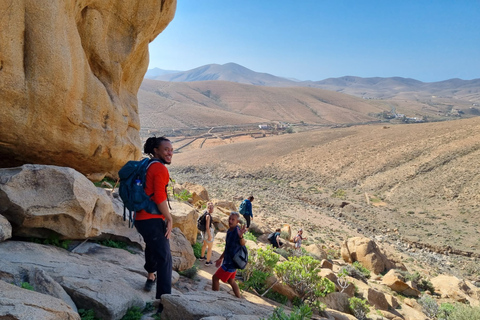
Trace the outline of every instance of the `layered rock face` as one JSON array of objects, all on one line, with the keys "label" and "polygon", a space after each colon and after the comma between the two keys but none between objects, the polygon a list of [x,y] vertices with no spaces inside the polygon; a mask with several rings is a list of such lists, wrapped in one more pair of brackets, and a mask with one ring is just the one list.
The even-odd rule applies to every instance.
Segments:
[{"label": "layered rock face", "polygon": [[94,178],[109,172],[116,172],[126,161],[140,156],[139,120],[136,94],[148,66],[148,45],[168,24],[173,19],[177,0],[148,0],[136,1],[114,0],[39,1],[33,0],[4,0],[0,9],[0,106],[0,167],[16,166],[27,163],[52,164],[71,167]]}]

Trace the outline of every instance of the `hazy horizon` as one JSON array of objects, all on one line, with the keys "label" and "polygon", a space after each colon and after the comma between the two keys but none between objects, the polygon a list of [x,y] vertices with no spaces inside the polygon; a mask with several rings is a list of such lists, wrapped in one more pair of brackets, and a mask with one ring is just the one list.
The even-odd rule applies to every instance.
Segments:
[{"label": "hazy horizon", "polygon": [[424,0],[395,2],[361,1],[320,1],[308,0],[296,5],[289,1],[280,0],[274,3],[254,1],[233,2],[214,0],[201,1],[183,0],[178,2],[175,19],[150,45],[150,69],[157,67],[166,70],[187,70],[213,63],[222,64],[234,62],[257,72],[267,73],[282,77],[314,81],[345,76],[372,77],[396,77],[411,78],[426,82],[435,82],[455,78],[466,80],[480,78],[480,29],[477,21],[480,14],[480,1],[455,2],[443,0],[433,2]]}]

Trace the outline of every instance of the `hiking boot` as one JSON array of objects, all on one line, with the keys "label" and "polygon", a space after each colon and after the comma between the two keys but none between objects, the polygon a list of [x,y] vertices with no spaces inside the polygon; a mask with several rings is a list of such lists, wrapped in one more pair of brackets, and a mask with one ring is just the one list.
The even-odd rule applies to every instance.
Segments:
[{"label": "hiking boot", "polygon": [[212,261],[208,261],[204,263],[206,264],[204,265],[208,266],[213,265],[213,262]]},{"label": "hiking boot", "polygon": [[147,279],[144,287],[144,291],[149,292],[152,290],[153,286],[156,282],[156,275],[154,280],[148,279]]},{"label": "hiking boot", "polygon": [[197,258],[200,260],[206,260],[206,257],[199,257],[201,258]]}]

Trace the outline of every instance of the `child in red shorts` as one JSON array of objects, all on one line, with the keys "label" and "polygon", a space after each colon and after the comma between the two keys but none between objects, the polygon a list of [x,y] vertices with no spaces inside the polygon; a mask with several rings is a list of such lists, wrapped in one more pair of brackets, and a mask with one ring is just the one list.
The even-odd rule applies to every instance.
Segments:
[{"label": "child in red shorts", "polygon": [[246,242],[243,236],[246,231],[246,226],[238,227],[239,216],[239,212],[231,212],[229,219],[229,229],[227,232],[225,249],[220,258],[214,263],[218,269],[212,277],[212,291],[219,291],[219,281],[230,284],[236,297],[241,298],[239,287],[235,281],[236,269],[232,259],[234,255],[240,247],[245,245]]}]

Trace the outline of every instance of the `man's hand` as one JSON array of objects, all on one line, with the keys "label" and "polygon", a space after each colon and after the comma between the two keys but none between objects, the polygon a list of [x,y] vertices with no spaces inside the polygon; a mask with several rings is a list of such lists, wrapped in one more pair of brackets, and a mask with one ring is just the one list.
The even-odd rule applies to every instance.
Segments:
[{"label": "man's hand", "polygon": [[223,260],[223,258],[221,258],[215,261],[215,265],[217,268],[220,267],[221,264]]},{"label": "man's hand", "polygon": [[169,219],[165,219],[166,225],[167,223],[166,227],[166,231],[165,235],[166,239],[169,239],[172,231],[173,224],[173,220],[171,218]]},{"label": "man's hand", "polygon": [[239,237],[243,237],[243,235],[247,232],[246,227],[246,225],[242,225],[240,226],[242,227],[237,229],[238,235]]}]

